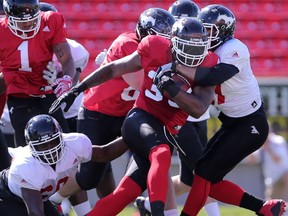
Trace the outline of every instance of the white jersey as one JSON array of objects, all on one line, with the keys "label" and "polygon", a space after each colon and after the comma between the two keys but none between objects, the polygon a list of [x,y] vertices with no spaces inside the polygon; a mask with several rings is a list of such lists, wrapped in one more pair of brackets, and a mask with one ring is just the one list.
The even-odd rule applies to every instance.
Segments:
[{"label": "white jersey", "polygon": [[214,52],[218,55],[220,62],[230,64],[235,66],[239,69],[239,73],[238,73],[231,78],[226,81],[222,84],[216,87],[214,100],[215,106],[227,116],[236,118],[246,116],[254,112],[260,108],[262,102],[258,83],[252,71],[250,63],[250,54],[247,46],[237,39],[233,38],[217,48]]},{"label": "white jersey", "polygon": [[[87,65],[89,58],[89,52],[80,44],[74,40],[68,39],[67,40],[68,44],[69,44],[73,60],[74,60],[74,64],[76,68],[80,68],[82,72],[83,70]],[[81,105],[82,100],[83,96],[83,93],[81,93],[75,100],[72,105],[67,112],[63,112],[66,119],[71,118],[72,118],[78,115],[78,111]],[[62,67],[58,60],[56,56],[54,54],[53,59],[54,63],[55,61],[56,69],[58,73],[62,71]]]},{"label": "white jersey", "polygon": [[50,165],[45,165],[39,162],[36,158],[32,156],[29,146],[14,148],[16,149],[9,148],[9,152],[13,158],[8,175],[8,185],[11,192],[22,198],[21,192],[21,188],[26,188],[34,190],[41,191],[42,196],[44,201],[61,188],[72,174],[76,173],[78,164],[91,160],[92,154],[92,143],[86,135],[78,133],[70,133],[68,134],[63,134],[63,138],[65,143],[64,154],[60,161],[56,165],[55,171]]}]

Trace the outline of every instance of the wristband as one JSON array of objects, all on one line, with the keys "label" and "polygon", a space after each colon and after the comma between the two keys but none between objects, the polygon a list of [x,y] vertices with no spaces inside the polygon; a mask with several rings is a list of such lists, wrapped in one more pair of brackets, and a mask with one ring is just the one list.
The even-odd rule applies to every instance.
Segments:
[{"label": "wristband", "polygon": [[177,85],[173,84],[172,85],[168,85],[164,90],[168,93],[171,98],[174,98],[180,91],[181,90]]},{"label": "wristband", "polygon": [[49,198],[50,201],[58,205],[61,204],[64,199],[66,199],[66,198],[61,196],[59,193],[60,192],[57,192],[55,193],[51,196]]}]

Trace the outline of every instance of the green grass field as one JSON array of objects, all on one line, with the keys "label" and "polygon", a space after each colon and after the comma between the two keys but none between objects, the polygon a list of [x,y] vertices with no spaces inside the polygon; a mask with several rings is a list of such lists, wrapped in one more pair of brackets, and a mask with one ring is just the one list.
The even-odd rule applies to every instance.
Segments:
[{"label": "green grass field", "polygon": [[[220,210],[221,216],[255,216],[255,213],[251,211],[246,210],[241,208],[228,205],[220,205]],[[134,207],[129,207],[131,206],[127,207],[119,214],[116,216],[139,216],[137,209]],[[200,216],[207,216],[207,214],[202,210],[199,215]],[[182,207],[179,207],[179,214],[180,212]],[[71,216],[75,216],[73,213],[69,215]]]},{"label": "green grass field", "polygon": [[[228,205],[222,205],[221,204],[220,209],[221,216],[255,216],[255,213],[251,211],[247,210],[241,208]],[[127,207],[117,216],[138,216],[137,211],[137,209],[133,207]],[[206,212],[203,209],[198,216],[207,216]],[[179,214],[181,210],[181,206],[179,209]]]}]

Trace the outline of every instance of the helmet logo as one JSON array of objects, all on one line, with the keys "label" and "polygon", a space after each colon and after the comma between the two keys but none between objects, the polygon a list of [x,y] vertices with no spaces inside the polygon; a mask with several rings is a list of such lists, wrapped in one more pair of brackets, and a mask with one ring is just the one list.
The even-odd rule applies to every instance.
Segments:
[{"label": "helmet logo", "polygon": [[226,16],[228,15],[222,14],[224,15],[220,15],[217,20],[219,22],[225,24],[226,22],[227,27],[230,27],[234,21],[235,20],[231,17]]},{"label": "helmet logo", "polygon": [[151,24],[151,26],[154,26],[156,22],[156,20],[152,17],[150,17],[146,16],[142,21],[142,26],[148,25],[149,21]]},{"label": "helmet logo", "polygon": [[6,0],[3,2],[3,7],[8,11],[6,12],[10,12],[10,8]]}]

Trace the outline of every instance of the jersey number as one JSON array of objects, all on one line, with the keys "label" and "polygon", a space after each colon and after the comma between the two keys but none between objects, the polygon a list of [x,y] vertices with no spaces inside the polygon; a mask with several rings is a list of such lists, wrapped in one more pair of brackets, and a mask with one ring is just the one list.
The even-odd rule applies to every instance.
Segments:
[{"label": "jersey number", "polygon": [[18,49],[20,52],[21,68],[19,68],[19,70],[24,71],[31,72],[33,68],[29,67],[29,62],[28,45],[28,41],[24,41],[19,45]]},{"label": "jersey number", "polygon": [[[48,192],[54,191],[53,190],[53,186],[51,185],[47,186],[46,188],[42,188],[41,191],[42,197],[43,199],[52,194]],[[56,186],[56,190],[54,192],[58,191],[60,188],[61,187],[67,182],[68,178],[67,176],[59,180],[58,181]],[[45,192],[49,193],[49,195],[45,194]]]},{"label": "jersey number", "polygon": [[[158,90],[156,85],[154,84],[152,85],[150,90],[146,89],[145,91],[145,95],[149,98],[156,101],[160,101],[164,98],[160,91]],[[177,104],[174,102],[170,100],[168,100],[168,104],[172,107],[177,108],[179,108]],[[156,73],[155,71],[149,71],[148,75],[153,81],[153,78]]]},{"label": "jersey number", "polygon": [[225,97],[222,93],[221,89],[221,85],[217,85],[215,90],[215,94],[217,94],[217,100],[219,105],[224,103],[225,101]]},{"label": "jersey number", "polygon": [[121,94],[121,98],[125,101],[135,101],[137,98],[139,94],[139,91],[136,90],[130,86],[127,88],[125,88]]}]

